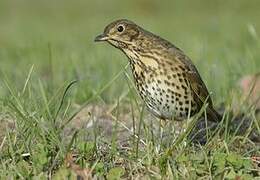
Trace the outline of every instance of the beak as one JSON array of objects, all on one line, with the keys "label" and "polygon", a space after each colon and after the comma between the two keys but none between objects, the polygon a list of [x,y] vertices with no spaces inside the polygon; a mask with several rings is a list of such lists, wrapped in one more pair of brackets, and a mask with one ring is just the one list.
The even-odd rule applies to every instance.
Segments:
[{"label": "beak", "polygon": [[96,42],[105,41],[109,39],[109,37],[107,35],[103,34],[99,35],[93,40]]}]

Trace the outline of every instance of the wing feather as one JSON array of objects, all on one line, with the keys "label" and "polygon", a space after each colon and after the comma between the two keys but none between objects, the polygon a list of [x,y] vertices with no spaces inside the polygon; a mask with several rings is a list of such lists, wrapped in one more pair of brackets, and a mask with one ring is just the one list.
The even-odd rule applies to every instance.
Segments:
[{"label": "wing feather", "polygon": [[179,54],[177,57],[177,62],[181,64],[180,65],[184,66],[185,72],[185,76],[191,88],[194,99],[196,102],[200,107],[201,108],[206,101],[208,104],[208,106],[206,110],[210,120],[217,122],[221,120],[221,117],[214,108],[213,105],[212,100],[210,96],[206,86],[203,81],[198,71],[189,58],[186,56],[181,52],[181,57]]}]

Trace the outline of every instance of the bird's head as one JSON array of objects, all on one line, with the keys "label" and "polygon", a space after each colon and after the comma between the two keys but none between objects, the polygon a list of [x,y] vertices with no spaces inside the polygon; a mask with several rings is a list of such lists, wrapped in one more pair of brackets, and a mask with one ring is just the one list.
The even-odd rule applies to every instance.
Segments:
[{"label": "bird's head", "polygon": [[140,33],[142,30],[141,28],[131,21],[124,19],[120,19],[122,20],[117,20],[111,23],[105,27],[103,34],[97,36],[95,39],[96,42],[102,41],[106,41],[118,48],[123,50],[127,48],[132,45],[133,46],[137,46],[138,42],[140,39]]},{"label": "bird's head", "polygon": [[[178,48],[173,45],[168,41],[148,31],[137,25],[133,22],[125,19],[120,19],[122,20],[117,20],[107,25],[104,30],[103,34],[99,35],[95,38],[95,42],[106,41],[115,47],[123,51],[130,59],[143,56],[145,54],[153,52],[151,51],[155,51],[158,53],[163,53],[167,51],[172,48],[176,50],[180,51]],[[168,54],[171,53],[169,50]]]}]

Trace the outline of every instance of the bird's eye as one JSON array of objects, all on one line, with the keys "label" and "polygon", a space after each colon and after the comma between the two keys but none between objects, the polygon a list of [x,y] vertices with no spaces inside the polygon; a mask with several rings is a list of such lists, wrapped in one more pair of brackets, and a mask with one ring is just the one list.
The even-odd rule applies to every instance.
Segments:
[{"label": "bird's eye", "polygon": [[121,25],[120,24],[117,28],[118,32],[123,32],[124,31],[124,27]]}]

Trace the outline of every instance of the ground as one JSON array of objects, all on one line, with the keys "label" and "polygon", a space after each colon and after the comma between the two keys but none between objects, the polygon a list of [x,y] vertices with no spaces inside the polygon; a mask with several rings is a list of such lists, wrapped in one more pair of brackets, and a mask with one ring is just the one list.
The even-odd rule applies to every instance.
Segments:
[{"label": "ground", "polygon": [[[252,97],[246,99],[240,79],[259,72],[260,67],[259,10],[260,2],[256,0],[248,1],[209,1],[205,0],[193,1],[184,0],[166,1],[144,0],[120,1],[115,0],[107,1],[59,0],[55,1],[47,0],[8,1],[0,0],[0,148],[0,179],[45,178],[51,177],[57,179],[74,178],[79,175],[84,178],[107,179],[133,178],[140,179],[251,179],[259,177],[259,126],[260,116],[252,102]],[[108,23],[119,18],[126,18],[167,39],[183,50],[192,60],[198,69],[212,96],[215,106],[224,116],[223,121],[217,126],[214,137],[209,137],[205,131],[198,135],[196,141],[190,136],[199,131],[206,121],[193,119],[183,122],[170,121],[162,123],[148,112],[136,93],[126,57],[119,51],[105,44],[94,44],[94,37],[101,33]]]}]

